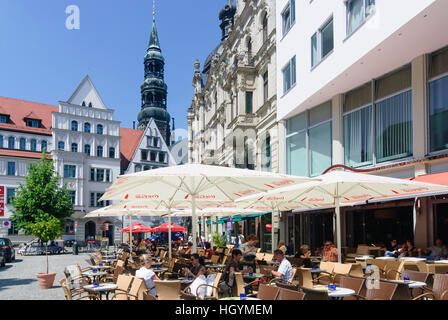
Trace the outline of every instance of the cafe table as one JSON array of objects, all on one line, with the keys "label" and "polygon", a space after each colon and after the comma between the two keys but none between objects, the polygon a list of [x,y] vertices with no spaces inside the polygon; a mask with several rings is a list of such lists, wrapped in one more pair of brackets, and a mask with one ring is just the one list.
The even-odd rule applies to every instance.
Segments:
[{"label": "cafe table", "polygon": [[153,268],[152,270],[157,274],[158,274],[168,271],[168,268],[163,267],[161,268]]},{"label": "cafe table", "polygon": [[92,284],[84,286],[83,285],[83,289],[89,292],[97,293],[100,301],[101,299],[102,301],[102,295],[105,294],[106,300],[109,300],[109,294],[110,292],[115,290],[118,286],[117,284],[109,283],[101,283],[97,286],[96,286]]},{"label": "cafe table", "polygon": [[[239,297],[225,297],[227,298],[222,298],[218,300],[243,300]],[[253,297],[246,297],[245,300],[261,300],[261,299]]]},{"label": "cafe table", "polygon": [[108,265],[101,265],[103,266],[97,265],[93,265],[95,266],[88,266],[88,268],[93,269],[100,269],[98,270],[105,269],[111,269],[112,267]]},{"label": "cafe table", "polygon": [[347,288],[338,287],[337,286],[335,290],[329,290],[328,286],[320,285],[318,285],[313,287],[314,290],[327,292],[329,297],[333,299],[342,299],[342,298],[355,295],[355,291],[351,289]]},{"label": "cafe table", "polygon": [[448,260],[434,260],[434,263],[437,264],[448,264]]},{"label": "cafe table", "polygon": [[105,272],[94,272],[93,270],[91,271],[87,271],[82,273],[82,276],[87,277],[90,279],[91,283],[98,282],[99,282],[100,278],[108,274]]},{"label": "cafe table", "polygon": [[408,280],[390,280],[388,281],[399,283],[406,284],[408,285],[410,289],[417,289],[422,288],[427,285],[425,282],[416,281]]},{"label": "cafe table", "polygon": [[164,263],[162,262],[152,262],[152,265],[155,266],[160,266]]},{"label": "cafe table", "polygon": [[265,276],[264,274],[260,273],[253,273],[253,275],[248,274],[250,273],[245,273],[244,275],[243,273],[243,278],[249,279],[253,281],[254,280],[258,280],[260,278]]},{"label": "cafe table", "polygon": [[224,268],[228,265],[222,264],[215,265],[211,264],[213,265],[208,265],[204,266],[207,268],[218,269],[220,269]]}]

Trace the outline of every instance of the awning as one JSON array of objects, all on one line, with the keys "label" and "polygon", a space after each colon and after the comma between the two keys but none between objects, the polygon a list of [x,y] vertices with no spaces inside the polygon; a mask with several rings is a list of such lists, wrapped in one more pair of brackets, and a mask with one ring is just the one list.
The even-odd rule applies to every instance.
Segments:
[{"label": "awning", "polygon": [[448,186],[448,172],[441,172],[443,173],[438,173],[422,175],[412,179],[413,178],[409,179],[415,181],[419,182],[430,183]]}]

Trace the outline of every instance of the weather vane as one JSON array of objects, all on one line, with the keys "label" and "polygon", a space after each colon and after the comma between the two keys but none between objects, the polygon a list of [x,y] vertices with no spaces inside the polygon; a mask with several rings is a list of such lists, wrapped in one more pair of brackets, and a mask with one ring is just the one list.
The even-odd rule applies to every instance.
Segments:
[{"label": "weather vane", "polygon": [[153,15],[155,18],[155,0],[153,0]]}]

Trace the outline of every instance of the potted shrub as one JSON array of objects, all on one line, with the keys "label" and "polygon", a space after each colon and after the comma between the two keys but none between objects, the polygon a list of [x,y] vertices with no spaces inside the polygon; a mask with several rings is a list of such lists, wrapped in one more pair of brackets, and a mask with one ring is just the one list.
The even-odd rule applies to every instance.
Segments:
[{"label": "potted shrub", "polygon": [[38,273],[37,276],[40,288],[45,289],[52,288],[56,274],[55,272],[49,272],[48,251],[47,242],[61,236],[63,230],[58,219],[40,211],[40,215],[36,218],[36,222],[30,225],[31,233],[35,236],[39,238],[45,244],[46,260],[46,273]]}]

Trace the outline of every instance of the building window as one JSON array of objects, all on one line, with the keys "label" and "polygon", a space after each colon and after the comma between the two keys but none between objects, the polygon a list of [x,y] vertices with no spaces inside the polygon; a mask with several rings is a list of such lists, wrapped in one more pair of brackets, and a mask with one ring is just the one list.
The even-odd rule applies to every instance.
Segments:
[{"label": "building window", "polygon": [[103,125],[99,124],[98,126],[97,124],[97,134],[102,135],[103,133]]},{"label": "building window", "polygon": [[30,142],[30,150],[32,151],[36,151],[37,149],[37,143],[36,139],[31,139]]},{"label": "building window", "polygon": [[20,150],[26,150],[26,139],[24,138],[20,138],[19,142],[19,146]]},{"label": "building window", "polygon": [[165,153],[164,152],[160,152],[159,155],[159,162],[161,163],[165,163],[166,161]]},{"label": "building window", "polygon": [[285,9],[283,10],[282,15],[282,33],[284,37],[289,30],[290,30],[295,21],[295,0],[290,0]]},{"label": "building window", "polygon": [[301,114],[287,121],[287,170],[289,174],[304,176],[316,176],[322,174],[322,172],[332,165],[332,130],[331,101],[323,104]]},{"label": "building window", "polygon": [[262,23],[263,41],[264,44],[268,39],[268,22],[267,13],[264,13]]},{"label": "building window", "polygon": [[45,150],[43,149],[47,150],[47,141],[43,140],[42,142],[41,140],[41,151]]},{"label": "building window", "polygon": [[434,152],[448,149],[448,78],[448,48],[443,49],[430,55],[429,86],[429,129],[430,133],[429,142],[429,151]]},{"label": "building window", "polygon": [[150,161],[154,162],[156,161],[156,157],[157,153],[155,152],[150,152]]},{"label": "building window", "polygon": [[90,181],[99,182],[111,182],[111,170],[109,169],[91,168],[90,173]]},{"label": "building window", "polygon": [[17,189],[13,188],[7,188],[7,195],[6,202],[7,204],[11,204],[12,203],[12,199],[13,199],[15,195],[15,190]]},{"label": "building window", "polygon": [[110,201],[109,200],[100,202],[98,201],[103,195],[103,193],[99,193],[93,192],[94,193],[90,193],[90,207],[102,207],[110,205]]},{"label": "building window", "polygon": [[64,165],[64,178],[76,178],[76,165]]},{"label": "building window", "polygon": [[148,165],[144,165],[143,167],[143,171],[145,171],[150,170],[150,166]]},{"label": "building window", "polygon": [[71,124],[71,130],[74,131],[78,131],[78,122],[76,121],[72,121]]},{"label": "building window", "polygon": [[367,18],[375,12],[375,0],[350,0],[346,2],[347,10],[347,35],[352,34]]},{"label": "building window", "polygon": [[246,94],[246,114],[250,114],[253,113],[253,92],[249,91],[247,91]]},{"label": "building window", "polygon": [[58,150],[64,151],[65,149],[65,143],[63,141],[59,141],[58,144]]},{"label": "building window", "polygon": [[91,152],[91,146],[88,144],[87,143],[84,147],[84,153],[88,156],[90,156]]},{"label": "building window", "polygon": [[109,158],[115,158],[115,149],[114,147],[110,147],[109,150]]},{"label": "building window", "polygon": [[262,171],[271,171],[271,148],[270,135],[268,134],[263,144],[262,150],[261,155],[262,153],[262,161],[261,165]]},{"label": "building window", "polygon": [[14,176],[16,175],[15,162],[8,162],[8,164],[7,175]]},{"label": "building window", "polygon": [[71,148],[71,152],[78,152],[78,144],[76,143],[72,143]]},{"label": "building window", "polygon": [[0,148],[3,148],[3,136],[0,136]]},{"label": "building window", "polygon": [[283,69],[282,71],[283,75],[283,93],[285,94],[289,89],[295,85],[296,81],[296,57],[294,56]]},{"label": "building window", "polygon": [[268,71],[266,71],[263,75],[263,100],[265,104],[268,100],[269,96],[269,88],[268,84],[269,82],[268,75]]},{"label": "building window", "polygon": [[0,123],[7,123],[8,121],[8,116],[6,115],[0,115]]},{"label": "building window", "polygon": [[99,157],[103,157],[103,147],[101,146],[97,146],[97,151],[96,156]]},{"label": "building window", "polygon": [[141,150],[141,160],[144,161],[148,160],[148,151],[146,150]]},{"label": "building window", "polygon": [[68,191],[70,195],[71,202],[74,206],[76,203],[76,191],[74,190],[70,190]]},{"label": "building window", "polygon": [[8,230],[8,235],[18,235],[19,229],[16,222],[11,222],[11,226]]},{"label": "building window", "polygon": [[345,164],[352,167],[359,167],[399,159],[412,155],[412,102],[411,79],[411,66],[405,67],[367,84],[346,94],[345,99],[343,120]]},{"label": "building window", "polygon": [[85,123],[84,126],[84,132],[86,133],[90,133],[91,131],[91,127],[90,123]]},{"label": "building window", "polygon": [[311,63],[313,68],[316,65],[329,54],[331,53],[334,47],[333,30],[333,16],[311,37]]},{"label": "building window", "polygon": [[105,177],[104,171],[106,170],[102,169],[96,169],[96,180],[94,181],[100,182],[104,182],[104,175]]},{"label": "building window", "polygon": [[25,119],[26,126],[28,127],[39,128],[40,126],[41,121],[40,120],[30,119]]},{"label": "building window", "polygon": [[64,233],[67,234],[73,234],[74,232],[74,221],[72,220],[67,220],[66,223],[64,230]]},{"label": "building window", "polygon": [[8,140],[8,148],[10,149],[14,149],[15,147],[15,138],[13,137],[9,137]]}]

